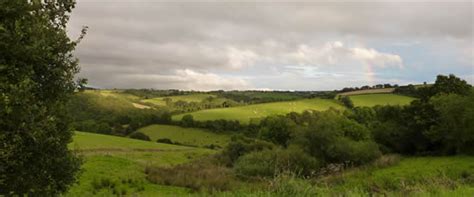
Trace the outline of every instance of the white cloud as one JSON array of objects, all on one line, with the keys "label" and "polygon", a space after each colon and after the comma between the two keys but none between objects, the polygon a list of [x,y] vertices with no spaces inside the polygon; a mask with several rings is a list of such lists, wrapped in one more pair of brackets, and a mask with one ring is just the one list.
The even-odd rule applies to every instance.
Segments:
[{"label": "white cloud", "polygon": [[137,74],[125,75],[121,78],[127,83],[136,85],[129,88],[144,88],[149,87],[163,89],[171,89],[194,90],[217,90],[221,89],[225,90],[244,89],[248,89],[252,87],[244,80],[237,77],[226,77],[222,76],[212,73],[203,73],[199,72],[189,69],[177,69],[174,73],[170,74]]},{"label": "white cloud", "polygon": [[245,67],[252,66],[258,58],[258,55],[254,52],[250,50],[243,50],[233,47],[228,47],[227,50],[228,64],[231,68],[236,69],[240,69]]},{"label": "white cloud", "polygon": [[379,67],[392,66],[403,67],[403,63],[402,59],[399,55],[380,52],[372,48],[356,47],[348,47],[339,41],[329,42],[322,47],[314,46],[310,46],[303,44],[299,46],[297,51],[287,55],[300,65],[308,65],[323,66],[343,64],[360,65],[365,65]]}]

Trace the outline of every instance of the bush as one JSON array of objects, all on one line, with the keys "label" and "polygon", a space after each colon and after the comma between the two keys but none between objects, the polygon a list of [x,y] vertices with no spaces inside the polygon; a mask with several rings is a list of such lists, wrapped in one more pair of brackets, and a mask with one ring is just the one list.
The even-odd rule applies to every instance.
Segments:
[{"label": "bush", "polygon": [[367,163],[381,156],[381,152],[379,151],[378,146],[375,142],[371,141],[355,141],[342,137],[344,138],[339,138],[334,141],[327,150],[326,155],[329,161],[336,163],[344,163],[350,165],[358,165]]},{"label": "bush", "polygon": [[283,172],[290,172],[299,176],[308,176],[313,174],[319,169],[320,165],[318,161],[314,158],[305,153],[301,148],[293,147],[289,149],[265,150],[256,152],[252,152],[241,157],[237,161],[234,167],[235,171],[239,174],[249,176],[255,176],[268,177],[277,175]]},{"label": "bush", "polygon": [[347,118],[336,111],[329,111],[323,112],[318,112],[318,116],[314,120],[309,122],[308,126],[303,129],[302,134],[298,140],[299,142],[306,151],[313,156],[326,163],[342,163],[355,164],[357,165],[366,163],[380,156],[380,152],[377,144],[371,139],[370,132],[365,126]]},{"label": "bush", "polygon": [[221,161],[225,163],[229,166],[232,166],[235,161],[241,156],[247,153],[255,151],[260,151],[266,149],[271,149],[275,146],[271,143],[256,139],[244,137],[245,136],[234,136],[231,138],[231,142],[226,146],[224,150],[220,156]]},{"label": "bush", "polygon": [[292,137],[292,131],[294,131],[295,123],[290,119],[284,116],[271,116],[262,120],[259,125],[260,128],[259,131],[260,138],[267,140],[279,145],[286,147]]},{"label": "bush", "polygon": [[351,97],[345,96],[341,96],[343,97],[339,97],[339,99],[343,104],[345,106],[350,109],[354,108],[354,105],[351,99],[349,98]]},{"label": "bush", "polygon": [[173,141],[167,138],[161,138],[156,141],[158,143],[175,144],[172,142]]},{"label": "bush", "polygon": [[181,120],[181,126],[186,127],[192,127],[194,124],[194,119],[192,115],[188,114],[186,115],[184,115]]},{"label": "bush", "polygon": [[137,139],[147,141],[151,141],[150,137],[145,134],[141,132],[137,132],[139,131],[133,133],[128,137],[135,139]]}]

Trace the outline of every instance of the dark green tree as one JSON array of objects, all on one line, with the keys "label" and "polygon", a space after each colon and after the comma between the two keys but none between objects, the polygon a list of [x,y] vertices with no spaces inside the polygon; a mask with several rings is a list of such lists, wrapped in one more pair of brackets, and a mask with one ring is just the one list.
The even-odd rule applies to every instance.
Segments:
[{"label": "dark green tree", "polygon": [[192,115],[188,114],[186,115],[185,115],[182,117],[181,124],[183,127],[192,127],[194,124],[194,119]]},{"label": "dark green tree", "polygon": [[347,96],[343,96],[339,98],[340,100],[343,104],[345,106],[350,109],[354,108],[354,105],[351,99]]},{"label": "dark green tree", "polygon": [[69,18],[69,14],[74,7],[75,2],[70,0],[60,1],[23,0],[13,1],[1,0],[0,5],[0,170],[0,195],[14,195],[53,196],[66,191],[71,184],[75,182],[81,161],[67,146],[71,142],[73,133],[69,127],[70,122],[63,107],[73,93],[77,86],[74,82],[74,76],[78,71],[78,60],[74,57],[72,52],[79,41],[85,35],[85,28],[77,41],[71,41],[66,34],[66,25]]}]

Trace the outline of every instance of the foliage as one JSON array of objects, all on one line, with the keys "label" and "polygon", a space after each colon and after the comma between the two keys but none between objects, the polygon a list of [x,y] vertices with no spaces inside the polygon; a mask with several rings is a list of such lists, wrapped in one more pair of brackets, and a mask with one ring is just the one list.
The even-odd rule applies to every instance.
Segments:
[{"label": "foliage", "polygon": [[285,147],[288,146],[289,140],[291,139],[294,128],[296,126],[293,121],[290,120],[284,116],[271,116],[262,120],[259,125],[259,134],[260,138],[274,143]]},{"label": "foliage", "polygon": [[183,127],[190,127],[194,125],[194,120],[192,115],[188,114],[186,115],[184,115],[181,120],[181,122],[180,122]]},{"label": "foliage", "polygon": [[308,126],[303,128],[300,137],[298,140],[309,154],[327,163],[343,163],[360,165],[371,161],[380,156],[378,145],[371,139],[370,132],[366,127],[340,114],[338,111],[330,111],[315,113],[313,118],[308,122]]},{"label": "foliage", "polygon": [[472,143],[474,128],[472,124],[473,93],[469,85],[464,81],[452,75],[448,77],[439,75],[434,85],[420,88],[419,89],[421,99],[413,101],[409,106],[399,107],[380,106],[375,108],[378,120],[373,122],[373,134],[376,141],[383,146],[385,151],[390,151],[405,154],[428,154],[432,155],[447,154],[472,154],[472,149],[468,144]]},{"label": "foliage", "polygon": [[350,109],[351,109],[355,106],[354,105],[351,99],[349,98],[351,97],[345,96],[341,96],[340,98],[339,96],[339,100],[343,103],[343,105],[346,107]]},{"label": "foliage", "polygon": [[318,171],[320,164],[317,160],[306,153],[301,148],[294,147],[287,149],[272,149],[274,150],[267,149],[260,151],[252,152],[239,158],[234,166],[235,171],[239,174],[249,176],[271,177],[276,176],[284,172],[290,172],[300,176],[309,176]]},{"label": "foliage", "polygon": [[137,139],[147,141],[151,141],[150,137],[145,134],[141,132],[138,131],[133,133],[128,137],[135,139]]},{"label": "foliage", "polygon": [[230,143],[226,146],[221,155],[221,160],[228,166],[232,166],[235,161],[241,156],[248,153],[255,151],[260,151],[266,149],[273,149],[274,145],[271,143],[263,141],[257,139],[249,138],[239,135],[234,135],[236,136],[232,136]]},{"label": "foliage", "polygon": [[69,14],[75,5],[75,1],[0,1],[0,163],[0,195],[23,195],[50,196],[65,192],[75,180],[80,164],[80,159],[71,151],[67,149],[67,145],[71,140],[72,132],[69,127],[70,122],[63,106],[76,88],[74,81],[74,76],[79,70],[78,61],[73,55],[74,48],[85,33],[85,28],[77,41],[72,41],[67,37],[66,30]]}]

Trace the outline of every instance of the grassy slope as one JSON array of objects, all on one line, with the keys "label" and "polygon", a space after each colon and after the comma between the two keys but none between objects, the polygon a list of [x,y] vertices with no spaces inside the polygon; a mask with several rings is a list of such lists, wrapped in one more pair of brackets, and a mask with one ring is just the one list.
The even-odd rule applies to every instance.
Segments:
[{"label": "grassy slope", "polygon": [[356,95],[350,96],[350,97],[353,102],[355,106],[365,106],[386,105],[404,105],[409,104],[412,100],[413,102],[414,98],[406,96],[393,94],[365,94],[363,95]]},{"label": "grassy slope", "polygon": [[82,167],[83,173],[80,177],[79,184],[74,185],[66,196],[86,196],[97,195],[108,196],[112,195],[113,189],[102,189],[93,194],[93,182],[103,179],[108,179],[115,183],[118,190],[125,190],[127,195],[152,196],[174,196],[178,194],[187,194],[188,190],[181,188],[156,185],[150,183],[145,179],[144,166],[168,166],[187,162],[193,159],[216,152],[208,149],[195,148],[142,141],[127,138],[80,132],[76,132],[73,143],[70,144],[70,148],[78,150],[80,154],[84,156],[85,162]]},{"label": "grassy slope", "polygon": [[326,193],[332,193],[346,191],[360,192],[361,191],[376,191],[386,193],[393,193],[401,195],[409,192],[413,194],[417,193],[424,196],[440,195],[445,196],[474,196],[474,157],[464,156],[452,156],[450,157],[415,157],[402,159],[398,164],[384,168],[373,168],[351,170],[340,175],[331,177],[324,182]]},{"label": "grassy slope", "polygon": [[156,105],[165,106],[166,104],[166,102],[162,100],[165,98],[169,98],[173,100],[171,101],[174,102],[181,100],[181,101],[192,102],[200,102],[209,97],[216,97],[216,96],[211,94],[197,93],[199,94],[180,95],[176,96],[162,97],[157,97],[155,98],[142,100],[142,102],[146,103],[150,103]]},{"label": "grassy slope", "polygon": [[[245,106],[228,108],[224,108],[205,110],[194,112],[189,114],[193,115],[194,119],[202,121],[205,120],[226,119],[229,120],[238,120],[242,123],[248,123],[252,119],[257,119],[271,115],[278,114],[284,114],[292,112],[300,112],[311,109],[314,110],[325,110],[331,107],[341,109],[345,108],[339,104],[335,100],[323,99],[303,99],[303,100],[280,102],[269,103],[250,105]],[[184,114],[173,116],[173,120],[180,120]]]},{"label": "grassy slope", "polygon": [[226,145],[229,140],[230,136],[223,134],[218,134],[207,131],[203,129],[193,128],[185,128],[177,126],[165,125],[151,125],[138,130],[142,132],[150,137],[154,141],[161,138],[168,138],[174,142],[178,142],[182,144],[189,145],[203,146],[212,144],[221,146],[222,147]]},{"label": "grassy slope", "polygon": [[86,91],[78,93],[77,97],[78,96],[83,96],[88,98],[93,103],[98,107],[109,110],[114,111],[126,111],[131,109],[140,108],[149,108],[149,106],[144,105],[140,102],[140,98],[136,96],[128,94],[123,93],[119,91],[109,90],[86,90]]}]

